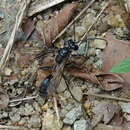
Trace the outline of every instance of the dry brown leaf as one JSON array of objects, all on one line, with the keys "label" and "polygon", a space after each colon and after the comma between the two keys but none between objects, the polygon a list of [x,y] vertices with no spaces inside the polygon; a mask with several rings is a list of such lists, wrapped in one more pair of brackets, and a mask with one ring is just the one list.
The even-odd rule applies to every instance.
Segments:
[{"label": "dry brown leaf", "polygon": [[55,17],[49,20],[49,21],[45,26],[43,30],[45,38],[45,41],[47,46],[51,46],[52,39],[53,41],[54,39],[60,32],[60,30],[61,32],[63,28],[67,25],[70,20],[70,19],[74,13],[75,9],[78,7],[78,3],[76,2],[71,4],[70,4],[66,7]]},{"label": "dry brown leaf", "polygon": [[122,88],[124,84],[122,83],[124,83],[124,79],[120,76],[116,74],[108,73],[103,73],[101,74],[96,75],[97,79],[98,77],[98,81],[100,85],[100,88],[101,86],[103,90],[110,91],[120,88]]},{"label": "dry brown leaf", "polygon": [[25,19],[21,26],[22,30],[24,33],[25,37],[24,41],[26,41],[32,33],[34,31],[35,27],[31,19]]},{"label": "dry brown leaf", "polygon": [[64,69],[70,74],[75,77],[80,78],[93,83],[99,84],[102,89],[107,91],[111,91],[119,88],[122,88],[124,84],[124,80],[120,75],[109,73],[104,73],[97,70],[92,72],[88,71],[86,70],[88,69],[82,68],[82,69],[78,67],[77,68],[75,67],[72,67]]},{"label": "dry brown leaf", "polygon": [[0,86],[0,108],[2,109],[7,107],[9,102],[9,97],[3,88]]},{"label": "dry brown leaf", "polygon": [[[123,60],[124,59],[129,57],[130,55],[130,42],[120,40],[114,39],[112,35],[111,36],[110,34],[106,36],[106,40],[108,41],[108,44],[103,53],[103,72],[109,72],[112,67]],[[126,73],[124,74],[120,74],[124,79],[127,83],[130,83],[130,73]],[[127,85],[128,88],[130,88],[130,85]]]}]

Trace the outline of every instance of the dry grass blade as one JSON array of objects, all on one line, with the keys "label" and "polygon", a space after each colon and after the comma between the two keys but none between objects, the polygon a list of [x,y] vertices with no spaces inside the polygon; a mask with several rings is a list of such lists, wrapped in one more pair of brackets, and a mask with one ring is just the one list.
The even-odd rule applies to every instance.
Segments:
[{"label": "dry grass blade", "polygon": [[85,11],[96,1],[94,0],[93,0],[84,8],[83,9],[74,19],[75,20],[73,20],[60,32],[52,42],[53,43],[66,32],[67,29],[72,26],[75,21],[84,13],[85,13]]},{"label": "dry grass blade", "polygon": [[88,33],[92,28],[97,21],[101,15],[105,10],[108,6],[109,4],[108,2],[100,12],[92,24],[85,33],[81,39],[81,40],[78,44],[80,45],[85,38],[86,38]]},{"label": "dry grass blade", "polygon": [[125,102],[130,102],[130,99],[122,98],[117,97],[113,96],[106,95],[104,94],[100,94],[88,93],[84,93],[84,95],[93,96],[99,98],[101,98],[113,100]]},{"label": "dry grass blade", "polygon": [[18,29],[20,26],[22,22],[22,20],[25,14],[25,12],[27,8],[27,6],[30,2],[30,0],[28,0],[28,2],[25,0],[23,1],[25,2],[23,2],[21,7],[16,17],[16,19],[14,27],[11,35],[6,47],[4,53],[0,62],[0,70],[1,72],[4,67],[9,57],[11,50],[12,49],[15,38],[16,32],[17,34]]}]

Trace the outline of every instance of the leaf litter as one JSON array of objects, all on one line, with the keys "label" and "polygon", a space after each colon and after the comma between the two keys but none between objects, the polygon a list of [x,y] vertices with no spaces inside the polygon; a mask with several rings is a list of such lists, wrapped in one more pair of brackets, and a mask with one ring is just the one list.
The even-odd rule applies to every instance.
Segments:
[{"label": "leaf litter", "polygon": [[[55,95],[57,97],[47,97],[47,103],[50,105],[47,105],[45,110],[40,110],[44,105],[45,100],[39,97],[37,91],[39,87],[40,82],[53,71],[52,67],[54,63],[54,59],[57,53],[58,49],[52,50],[51,54],[47,52],[49,52],[50,47],[62,30],[64,30],[68,23],[72,21],[78,11],[80,12],[82,7],[84,3],[80,4],[77,2],[70,3],[66,1],[66,5],[63,3],[59,10],[53,8],[52,14],[47,14],[51,16],[51,19],[45,21],[41,11],[49,7],[41,5],[40,10],[35,10],[36,8],[29,14],[29,16],[35,15],[31,18],[22,19],[19,22],[23,24],[15,30],[17,32],[21,27],[23,34],[23,39],[17,41],[14,34],[12,43],[10,43],[11,47],[5,54],[8,52],[9,58],[6,63],[6,68],[3,73],[1,73],[2,82],[2,86],[5,86],[1,90],[1,108],[8,108],[8,104],[14,101],[3,89],[8,89],[8,86],[12,88],[11,92],[14,97],[15,95],[15,90],[20,91],[20,88],[27,90],[24,96],[19,91],[17,96],[15,97],[18,107],[15,107],[16,104],[9,110],[14,112],[13,108],[19,110],[20,115],[21,119],[18,122],[12,119],[7,120],[1,128],[12,128],[12,124],[15,124],[15,128],[22,126],[30,128],[36,127],[31,123],[36,123],[37,129],[40,129],[42,124],[42,129],[45,129],[47,127],[44,123],[49,124],[49,129],[61,129],[65,125],[63,121],[67,113],[68,119],[75,118],[73,113],[75,109],[79,104],[75,102],[68,90],[64,87],[63,91]],[[85,115],[85,121],[90,122],[88,127],[84,124],[83,128],[87,128],[92,127],[92,123],[95,119],[96,116],[98,119],[96,124],[99,130],[104,129],[108,129],[112,130],[116,129],[122,130],[121,124],[123,125],[125,123],[121,121],[125,119],[123,115],[118,113],[122,110],[118,104],[118,101],[126,101],[118,99],[118,97],[122,96],[122,90],[126,84],[127,88],[129,85],[129,74],[118,75],[118,74],[109,73],[110,68],[117,63],[128,56],[129,43],[125,41],[125,39],[121,41],[113,38],[113,36],[104,38],[108,41],[108,44],[103,44],[103,47],[100,47],[89,46],[89,49],[94,48],[95,54],[96,55],[87,57],[81,55],[75,57],[71,56],[65,66],[65,75],[76,84],[76,89],[72,91],[78,90],[77,87],[82,87],[79,89],[85,93],[90,89],[94,90],[94,86],[102,93],[108,93],[105,95],[115,95],[117,103],[107,103],[106,100],[116,100],[111,98],[99,99],[95,91],[92,92],[96,95],[94,97],[87,95],[83,95],[83,101],[89,101],[91,105],[87,109],[86,114],[77,118],[72,125],[75,130],[77,125],[78,125],[78,128],[82,128],[82,122],[80,125],[80,120],[84,120],[83,119]],[[95,1],[93,0],[94,4],[89,8],[88,13],[92,13],[99,14],[96,19],[93,15],[90,23],[93,23],[86,32],[88,36],[92,36],[99,35],[99,37],[103,37],[104,34],[96,32],[96,23],[100,28],[100,22],[106,22],[109,26],[108,31],[106,28],[106,32],[109,31],[115,35],[115,29],[125,28],[125,24],[120,24],[121,17],[114,18],[112,12],[108,13],[110,8],[106,8],[102,10],[100,14],[96,8],[98,3],[100,8],[105,6],[106,1]],[[73,37],[73,28],[70,27],[71,36],[66,32],[62,33],[63,37],[60,37],[59,41],[64,39],[64,37],[71,38]],[[83,26],[83,28],[87,30],[86,25],[82,24],[82,20],[86,17],[81,17],[75,24],[76,27]],[[103,60],[102,68],[98,68],[97,63],[99,63],[101,56],[99,56],[99,49],[103,55],[102,62]],[[111,3],[111,8],[115,10],[115,14],[119,15],[118,13],[119,9],[118,9],[116,4]],[[30,115],[30,117],[24,117],[24,111],[29,113],[33,113],[35,116]],[[52,121],[59,116],[63,117],[58,122]],[[95,40],[94,42],[90,42],[90,44],[97,44],[100,46],[100,42]],[[55,1],[50,7],[57,4],[64,1],[58,1],[58,3]],[[0,116],[0,120],[4,120],[3,112]],[[75,92],[76,96],[82,97],[80,94]],[[123,36],[119,34],[116,32],[117,37]],[[109,24],[105,20],[109,17]],[[100,15],[104,15],[104,18],[99,18]],[[80,30],[75,35],[80,35]],[[5,110],[4,110],[6,114],[11,113]],[[35,64],[35,60],[37,60],[39,64]],[[0,52],[2,57],[3,52],[1,50]],[[96,109],[95,114],[91,113]],[[36,7],[39,6],[36,1]],[[53,103],[54,99],[58,101]],[[102,126],[98,123],[104,123]],[[114,21],[118,20],[119,24]],[[95,103],[100,100],[99,104]],[[94,83],[91,87],[90,83]],[[78,36],[84,39],[85,34],[84,37]],[[120,118],[118,121],[116,117]],[[59,47],[64,46],[61,44]],[[77,123],[77,119],[79,120],[78,124]],[[97,21],[93,21],[94,18]],[[39,22],[39,25],[35,24]],[[46,116],[42,116],[43,113]],[[22,121],[26,123],[22,124]],[[38,14],[34,13],[41,12]],[[68,128],[72,129],[71,126]],[[1,64],[2,68],[4,66]],[[43,122],[40,120],[43,119]],[[83,14],[84,16],[87,14]],[[73,89],[75,88],[73,85]],[[6,124],[10,124],[9,126]]]}]

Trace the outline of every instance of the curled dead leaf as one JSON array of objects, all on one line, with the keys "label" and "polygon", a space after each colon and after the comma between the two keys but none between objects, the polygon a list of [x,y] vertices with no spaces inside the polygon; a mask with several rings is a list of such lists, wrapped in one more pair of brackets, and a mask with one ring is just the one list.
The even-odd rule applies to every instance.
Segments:
[{"label": "curled dead leaf", "polygon": [[[78,2],[75,2],[70,4],[62,10],[57,16],[49,20],[49,22],[45,25],[43,30],[44,34],[45,41],[47,46],[51,46],[52,39],[53,41],[54,39],[62,30],[68,23],[78,5]],[[41,35],[42,37],[42,34]]]},{"label": "curled dead leaf", "polygon": [[119,75],[110,73],[104,73],[96,75],[97,79],[99,84],[103,90],[110,91],[120,88],[122,88],[124,84],[122,83],[124,83],[124,79]]}]

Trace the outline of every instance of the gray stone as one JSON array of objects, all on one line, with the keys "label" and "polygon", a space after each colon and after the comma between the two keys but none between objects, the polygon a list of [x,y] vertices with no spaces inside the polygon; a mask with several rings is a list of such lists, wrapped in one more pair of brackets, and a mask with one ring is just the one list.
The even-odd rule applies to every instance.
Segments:
[{"label": "gray stone", "polygon": [[38,103],[36,101],[35,103],[34,101],[33,106],[35,110],[36,111],[40,113],[41,111],[41,109]]},{"label": "gray stone", "polygon": [[93,43],[95,48],[104,49],[105,48],[107,43],[105,42],[107,41],[97,39],[93,41],[95,42]]},{"label": "gray stone", "polygon": [[61,129],[64,130],[72,130],[71,126],[66,126],[66,125]]},{"label": "gray stone", "polygon": [[43,121],[42,124],[42,130],[61,130],[62,126],[63,128],[63,124],[59,119],[58,121],[56,115],[54,115],[54,112],[50,110],[48,110],[44,115]]},{"label": "gray stone", "polygon": [[88,130],[89,127],[86,120],[82,119],[77,121],[74,123],[74,130]]},{"label": "gray stone", "polygon": [[41,126],[41,120],[40,115],[35,115],[31,116],[31,117],[28,123],[29,123],[30,126],[34,128],[40,128]]},{"label": "gray stone", "polygon": [[81,101],[83,94],[82,96],[82,92],[81,87],[73,87],[73,89],[71,91],[74,97],[79,101]]},{"label": "gray stone", "polygon": [[87,44],[88,43],[84,42],[79,46],[78,53],[80,55],[86,55],[87,51]]},{"label": "gray stone", "polygon": [[95,56],[96,54],[96,49],[94,48],[90,48],[88,51],[88,56]]},{"label": "gray stone", "polygon": [[66,98],[70,98],[71,96],[70,91],[69,93],[67,89],[64,93],[64,97]]},{"label": "gray stone", "polygon": [[76,119],[78,119],[83,115],[82,111],[81,106],[74,108],[66,114],[65,118],[64,118],[63,122],[66,124],[72,125]]},{"label": "gray stone", "polygon": [[12,122],[18,122],[20,119],[21,118],[19,113],[15,110],[15,111],[10,112],[9,115],[10,118]]},{"label": "gray stone", "polygon": [[29,116],[27,115],[31,115],[35,113],[33,106],[28,104],[28,103],[25,104],[24,113],[25,111],[24,115]]},{"label": "gray stone", "polygon": [[121,102],[119,103],[123,111],[124,112],[130,114],[130,103],[125,103]]},{"label": "gray stone", "polygon": [[86,31],[85,27],[81,26],[76,26],[75,28],[75,32],[77,36],[77,37],[81,37]]}]

